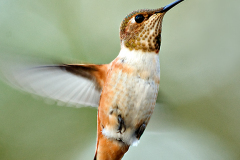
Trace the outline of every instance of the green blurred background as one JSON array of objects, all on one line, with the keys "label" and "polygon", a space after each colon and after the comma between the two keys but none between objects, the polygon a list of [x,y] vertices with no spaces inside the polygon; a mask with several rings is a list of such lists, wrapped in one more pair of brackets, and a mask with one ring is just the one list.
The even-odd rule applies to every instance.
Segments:
[{"label": "green blurred background", "polygon": [[[163,24],[162,43],[160,55],[161,65],[161,75],[160,92],[157,105],[149,125],[142,138],[138,147],[131,147],[128,153],[124,156],[124,160],[136,159],[141,160],[149,159],[154,160],[240,160],[240,69],[240,20],[240,1],[234,0],[185,0],[166,14]],[[66,62],[76,59],[80,62],[99,63],[108,63],[116,57],[120,49],[119,36],[119,25],[124,17],[133,10],[144,8],[157,8],[169,4],[173,0],[123,0],[119,1],[85,0],[0,0],[0,54],[6,54],[13,53],[35,55],[40,57],[60,59]],[[13,89],[0,80],[0,160],[72,160],[93,159],[96,139],[96,120],[97,110],[93,108],[72,108],[49,105],[40,100],[35,99],[30,95]]]}]

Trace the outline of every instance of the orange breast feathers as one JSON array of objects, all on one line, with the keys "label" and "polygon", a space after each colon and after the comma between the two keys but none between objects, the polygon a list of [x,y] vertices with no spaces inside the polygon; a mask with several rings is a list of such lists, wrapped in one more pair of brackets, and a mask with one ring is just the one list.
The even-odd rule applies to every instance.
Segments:
[{"label": "orange breast feathers", "polygon": [[158,92],[159,84],[159,76],[156,71],[156,76],[150,72],[146,70],[141,70],[130,64],[126,63],[120,58],[116,58],[111,64],[108,72],[109,72],[101,95],[99,109],[99,119],[102,130],[103,135],[110,139],[121,141],[128,145],[137,145],[140,138],[148,123],[154,109]]}]

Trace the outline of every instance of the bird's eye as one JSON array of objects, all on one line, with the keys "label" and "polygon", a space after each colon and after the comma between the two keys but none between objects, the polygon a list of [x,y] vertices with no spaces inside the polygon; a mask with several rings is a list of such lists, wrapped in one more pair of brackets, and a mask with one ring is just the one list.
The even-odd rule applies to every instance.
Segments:
[{"label": "bird's eye", "polygon": [[135,16],[135,21],[138,23],[144,22],[142,21],[146,18],[141,14]]}]

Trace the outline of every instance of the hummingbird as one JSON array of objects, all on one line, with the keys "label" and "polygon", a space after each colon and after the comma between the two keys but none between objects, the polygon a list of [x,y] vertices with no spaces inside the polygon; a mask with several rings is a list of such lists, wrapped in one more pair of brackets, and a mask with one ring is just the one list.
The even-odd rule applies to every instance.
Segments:
[{"label": "hummingbird", "polygon": [[53,99],[62,104],[77,106],[89,106],[98,107],[97,122],[97,142],[94,160],[120,160],[128,150],[130,146],[136,146],[139,142],[140,138],[147,127],[155,106],[159,88],[160,78],[160,71],[159,54],[161,42],[162,21],[166,12],[184,0],[178,0],[166,6],[156,9],[144,9],[133,11],[124,18],[120,26],[120,39],[121,49],[117,57],[111,63],[99,65],[95,64],[54,64],[47,65],[43,64],[37,65],[36,64],[26,65],[29,63],[15,64],[2,70],[6,80],[16,87],[34,94]]}]

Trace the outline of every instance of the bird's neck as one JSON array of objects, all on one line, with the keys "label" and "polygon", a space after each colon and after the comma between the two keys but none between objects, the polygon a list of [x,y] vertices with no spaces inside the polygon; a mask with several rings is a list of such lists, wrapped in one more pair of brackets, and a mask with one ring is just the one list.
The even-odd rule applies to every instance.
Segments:
[{"label": "bird's neck", "polygon": [[118,59],[119,62],[122,62],[122,64],[126,64],[135,68],[139,70],[140,71],[151,71],[151,72],[156,70],[157,69],[159,73],[156,74],[160,74],[160,67],[159,54],[157,54],[154,52],[144,52],[140,50],[131,50],[131,51],[127,48],[123,46],[122,46],[119,54],[116,59]]}]

